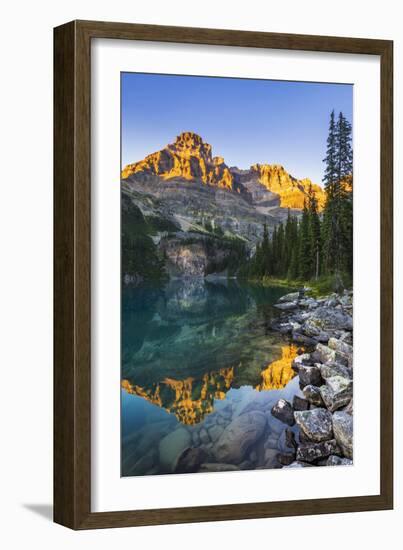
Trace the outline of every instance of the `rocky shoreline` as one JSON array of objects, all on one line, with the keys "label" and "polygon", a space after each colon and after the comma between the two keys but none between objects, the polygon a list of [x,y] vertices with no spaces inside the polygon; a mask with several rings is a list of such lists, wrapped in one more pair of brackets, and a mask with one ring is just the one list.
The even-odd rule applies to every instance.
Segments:
[{"label": "rocky shoreline", "polygon": [[290,467],[345,465],[352,464],[353,454],[353,346],[352,291],[345,291],[341,295],[335,294],[319,299],[307,296],[307,291],[304,289],[282,297],[276,307],[284,312],[272,328],[290,336],[292,340],[311,348],[311,352],[301,354],[294,359],[293,368],[298,374],[300,387],[304,397],[295,396],[292,403],[281,398],[272,409],[272,415],[288,425],[298,427],[298,438],[290,438],[290,446],[294,449],[289,455]]},{"label": "rocky shoreline", "polygon": [[297,375],[283,389],[257,392],[251,387],[240,388],[236,394],[216,403],[215,409],[201,424],[173,426],[171,418],[146,427],[125,440],[126,450],[122,471],[122,475],[150,475],[172,473],[187,473],[316,466],[351,465],[353,457],[353,376],[352,293],[347,291],[340,295],[335,294],[319,299],[310,297],[306,288],[282,297],[275,306],[282,312],[272,326],[272,330],[279,332],[302,347],[300,354],[293,359],[292,366]]}]

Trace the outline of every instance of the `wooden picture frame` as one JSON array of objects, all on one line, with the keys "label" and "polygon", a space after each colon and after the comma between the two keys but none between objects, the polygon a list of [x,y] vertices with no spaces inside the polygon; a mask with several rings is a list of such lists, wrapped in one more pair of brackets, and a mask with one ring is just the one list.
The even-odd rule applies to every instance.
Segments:
[{"label": "wooden picture frame", "polygon": [[[54,333],[54,521],[73,529],[102,528],[286,516],[391,509],[393,505],[393,319],[393,239],[392,233],[393,153],[393,42],[384,40],[284,34],[85,21],[74,21],[55,28],[54,35]],[[381,60],[381,217],[381,370],[381,486],[379,495],[245,504],[218,505],[197,507],[92,513],[90,498],[91,463],[90,364],[91,352],[90,223],[91,219],[90,166],[90,122],[91,40],[95,38],[105,38],[198,44],[377,55]]]}]

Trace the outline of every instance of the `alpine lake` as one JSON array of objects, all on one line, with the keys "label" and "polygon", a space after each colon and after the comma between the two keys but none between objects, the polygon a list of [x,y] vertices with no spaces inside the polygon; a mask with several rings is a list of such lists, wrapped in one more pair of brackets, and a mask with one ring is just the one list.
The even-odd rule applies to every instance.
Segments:
[{"label": "alpine lake", "polygon": [[[267,446],[285,451],[285,425],[271,415],[271,407],[281,398],[292,401],[294,395],[302,395],[296,374],[292,368],[292,360],[302,349],[269,328],[279,312],[273,305],[291,289],[283,287],[269,287],[233,279],[219,278],[207,279],[189,278],[170,280],[167,284],[123,287],[122,294],[121,447],[122,476],[150,475],[187,472],[177,467],[181,454],[190,449],[198,449],[206,465],[190,471],[217,471],[279,467],[272,452],[268,461]],[[246,451],[243,459],[218,465],[214,458],[214,448],[223,433],[237,417],[249,410],[262,410],[267,418],[264,431]]]}]

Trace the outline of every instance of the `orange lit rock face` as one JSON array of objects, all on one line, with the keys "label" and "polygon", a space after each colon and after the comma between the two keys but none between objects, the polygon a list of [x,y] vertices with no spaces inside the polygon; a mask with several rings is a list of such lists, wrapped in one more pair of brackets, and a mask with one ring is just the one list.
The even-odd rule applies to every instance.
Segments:
[{"label": "orange lit rock face", "polygon": [[292,361],[298,354],[298,347],[292,344],[289,346],[282,346],[282,357],[279,359],[269,364],[265,370],[261,373],[262,381],[256,388],[259,391],[279,389],[285,387],[288,383],[296,374],[292,367]]},{"label": "orange lit rock face", "polygon": [[[218,156],[212,157],[212,146],[207,143],[198,135],[192,132],[183,132],[177,137],[175,142],[168,145],[163,149],[149,155],[143,160],[127,165],[122,171],[122,179],[126,179],[136,174],[158,176],[163,180],[170,180],[174,178],[179,178],[191,181],[199,181],[205,184],[241,193],[243,188],[237,181],[237,169],[232,169],[227,166],[223,157]],[[290,175],[282,166],[274,164],[253,164],[249,170],[245,171],[243,176],[259,182],[269,191],[278,195],[280,200],[280,206],[285,208],[302,209],[310,184],[316,195],[319,210],[323,209],[325,197],[324,190],[318,185],[314,184],[308,179],[299,180]]]},{"label": "orange lit rock face", "polygon": [[[221,369],[217,372],[205,373],[200,381],[190,377],[183,380],[178,380],[167,378],[149,388],[143,388],[126,380],[122,380],[122,388],[126,391],[141,397],[175,415],[182,424],[191,425],[200,423],[206,415],[213,412],[215,399],[225,399],[226,393],[236,383],[234,367]],[[281,358],[270,363],[261,373],[262,381],[255,389],[259,391],[278,389],[284,388],[295,375],[291,367],[292,361],[297,355],[297,349],[296,345],[282,346],[282,354]]]},{"label": "orange lit rock face", "polygon": [[302,209],[308,192],[309,187],[311,185],[317,199],[319,211],[323,209],[325,201],[325,192],[320,186],[313,183],[307,178],[298,180],[290,175],[281,165],[255,164],[251,168],[257,175],[260,182],[270,191],[279,195],[280,199],[280,206],[287,208]]},{"label": "orange lit rock face", "polygon": [[145,389],[131,383],[127,380],[122,380],[122,388],[129,393],[137,395],[162,408],[175,415],[180,422],[187,425],[192,425],[201,422],[205,416],[213,411],[214,399],[224,399],[227,391],[229,390],[232,384],[234,376],[234,367],[223,369],[215,373],[206,373],[200,382],[190,377],[183,380],[176,380],[168,378],[155,385],[150,389]]},{"label": "orange lit rock face", "polygon": [[200,180],[204,183],[214,185],[221,188],[232,189],[233,177],[224,161],[222,157],[212,157],[212,146],[204,142],[200,136],[192,132],[184,132],[177,137],[175,142],[166,146],[163,150],[150,154],[143,160],[126,166],[122,172],[122,178],[125,179],[134,174],[141,172],[160,176],[162,179],[166,180],[178,177],[188,180]]}]

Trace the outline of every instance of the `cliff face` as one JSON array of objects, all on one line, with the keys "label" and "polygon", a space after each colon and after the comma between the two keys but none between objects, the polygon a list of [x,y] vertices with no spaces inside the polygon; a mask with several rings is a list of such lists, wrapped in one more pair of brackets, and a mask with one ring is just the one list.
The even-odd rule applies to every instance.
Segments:
[{"label": "cliff face", "polygon": [[150,176],[155,176],[164,181],[178,179],[197,182],[242,194],[252,200],[262,194],[266,203],[268,198],[264,191],[268,191],[273,194],[272,199],[282,208],[302,209],[310,186],[311,186],[317,198],[319,210],[323,208],[325,195],[323,189],[318,185],[314,184],[308,179],[299,180],[290,175],[282,166],[274,164],[254,164],[247,171],[228,167],[223,158],[218,156],[212,157],[212,146],[207,143],[198,135],[192,132],[184,132],[177,137],[175,142],[137,162],[127,165],[122,171],[122,180],[135,179],[143,180]]},{"label": "cliff face", "polygon": [[311,180],[307,178],[299,180],[290,175],[281,165],[256,164],[251,166],[251,172],[256,174],[259,182],[270,191],[278,195],[280,199],[280,206],[286,208],[302,209],[304,205],[304,201],[311,186],[317,200],[319,210],[322,210],[325,202],[325,191],[318,185],[314,184]]},{"label": "cliff face", "polygon": [[135,174],[150,174],[158,176],[164,180],[176,178],[182,178],[186,180],[200,180],[204,183],[214,185],[220,188],[233,190],[233,177],[222,157],[212,157],[212,146],[203,141],[201,137],[192,132],[184,132],[177,137],[175,142],[166,146],[163,150],[150,154],[143,160],[126,166],[122,172],[123,180]]}]

